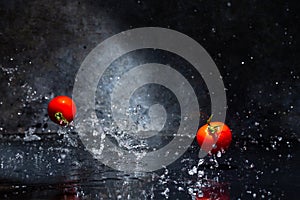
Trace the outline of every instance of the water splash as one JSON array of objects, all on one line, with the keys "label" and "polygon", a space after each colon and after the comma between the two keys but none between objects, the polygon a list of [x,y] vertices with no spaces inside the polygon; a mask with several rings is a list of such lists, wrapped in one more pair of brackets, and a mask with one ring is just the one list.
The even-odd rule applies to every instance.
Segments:
[{"label": "water splash", "polygon": [[25,137],[22,139],[27,142],[32,141],[37,141],[42,139],[38,136],[34,134],[36,130],[36,128],[30,128],[26,131],[25,132]]}]

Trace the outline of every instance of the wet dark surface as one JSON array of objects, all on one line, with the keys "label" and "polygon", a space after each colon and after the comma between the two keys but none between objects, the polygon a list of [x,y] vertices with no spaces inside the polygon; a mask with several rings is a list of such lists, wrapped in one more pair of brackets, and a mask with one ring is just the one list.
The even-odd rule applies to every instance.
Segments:
[{"label": "wet dark surface", "polygon": [[[75,1],[44,1],[0,0],[0,179],[0,199],[178,199],[192,199],[201,190],[205,196],[208,192],[212,199],[222,198],[239,199],[297,199],[297,191],[300,187],[299,160],[300,97],[299,64],[299,1],[243,1],[226,1],[222,2],[202,1],[96,1],[89,0]],[[226,122],[233,131],[233,141],[227,153],[215,159],[205,158],[197,168],[199,148],[195,141],[184,155],[168,167],[152,173],[125,174],[106,167],[90,155],[78,138],[76,132],[58,135],[59,127],[48,120],[46,110],[47,104],[52,97],[59,95],[71,96],[76,73],[84,59],[93,48],[107,38],[119,32],[134,28],[155,26],[173,29],[182,32],[200,43],[212,57],[222,75],[226,91],[228,107]],[[128,67],[151,61],[169,64],[174,68],[183,65],[187,68],[191,67],[178,58],[166,55],[162,52],[135,52],[135,53],[116,61],[116,66]],[[193,70],[180,68],[192,85],[203,105],[202,110],[205,119],[200,119],[200,126],[210,113],[206,88],[199,74],[192,78]],[[109,76],[115,78],[119,71],[112,69],[98,85],[103,86],[97,94],[102,106],[107,104],[104,97],[111,88]],[[178,107],[174,104],[173,112],[179,114]],[[97,117],[104,117],[103,113],[100,109]]]},{"label": "wet dark surface", "polygon": [[[199,148],[196,143],[192,144],[188,151],[178,160],[166,168],[152,173],[137,173],[128,174],[109,169],[95,159],[86,151],[75,133],[61,136],[55,134],[39,135],[43,138],[38,141],[24,141],[21,135],[15,136],[3,136],[0,148],[1,152],[0,185],[1,198],[18,199],[61,199],[65,198],[92,199],[117,199],[118,197],[127,199],[163,199],[167,197],[162,193],[168,188],[167,196],[171,199],[192,199],[191,191],[208,190],[210,195],[223,195],[235,199],[239,198],[244,199],[262,198],[271,199],[297,199],[297,193],[293,190],[297,187],[295,179],[299,178],[298,164],[299,142],[294,140],[274,140],[275,145],[265,140],[254,141],[235,139],[229,151],[221,157],[216,158],[217,164],[207,156],[200,164],[196,172],[192,173],[194,167],[198,165],[198,154]],[[226,194],[221,193],[225,190]]]}]

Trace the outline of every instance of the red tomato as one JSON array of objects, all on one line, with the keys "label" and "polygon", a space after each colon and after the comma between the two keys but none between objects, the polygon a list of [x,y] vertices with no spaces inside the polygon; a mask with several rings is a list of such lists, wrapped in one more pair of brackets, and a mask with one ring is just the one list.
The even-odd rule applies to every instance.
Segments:
[{"label": "red tomato", "polygon": [[221,122],[210,122],[210,117],[207,124],[201,127],[198,131],[196,137],[198,143],[201,147],[201,149],[209,153],[210,154],[214,154],[218,152],[218,151],[227,150],[230,144],[232,139],[232,135],[230,130],[228,126]]},{"label": "red tomato", "polygon": [[66,96],[57,96],[50,101],[48,105],[48,114],[51,120],[56,123],[63,126],[68,125],[74,119],[76,112],[76,106],[73,100],[70,98]]}]

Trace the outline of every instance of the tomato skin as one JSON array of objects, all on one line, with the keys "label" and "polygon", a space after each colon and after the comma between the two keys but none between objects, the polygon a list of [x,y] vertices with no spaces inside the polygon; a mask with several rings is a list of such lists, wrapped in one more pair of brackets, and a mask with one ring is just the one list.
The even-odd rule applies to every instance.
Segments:
[{"label": "tomato skin", "polygon": [[[70,98],[66,96],[57,96],[50,101],[48,105],[48,114],[51,120],[56,123],[64,126],[71,122],[74,118],[76,113],[76,106],[73,100]],[[63,118],[66,120],[57,120],[59,119],[55,116],[57,113],[61,113]]]},{"label": "tomato skin", "polygon": [[[210,154],[214,154],[218,152],[218,151],[227,150],[232,140],[232,134],[228,126],[225,124],[221,122],[209,122],[211,123],[202,126],[198,131],[196,137],[196,139],[198,143],[202,150],[203,150]],[[208,129],[212,127],[216,127],[216,131],[215,133],[211,133]],[[211,147],[215,146],[214,147],[214,148]]]}]

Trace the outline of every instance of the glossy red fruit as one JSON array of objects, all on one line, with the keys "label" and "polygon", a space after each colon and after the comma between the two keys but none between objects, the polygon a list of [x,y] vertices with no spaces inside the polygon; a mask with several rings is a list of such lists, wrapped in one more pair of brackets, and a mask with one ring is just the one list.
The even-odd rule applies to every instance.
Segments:
[{"label": "glossy red fruit", "polygon": [[198,143],[202,150],[203,150],[210,154],[214,154],[218,152],[219,151],[224,151],[228,149],[232,140],[232,135],[231,131],[227,125],[221,122],[210,122],[210,118],[207,123],[207,124],[201,127],[198,131],[196,137]]},{"label": "glossy red fruit", "polygon": [[48,105],[48,114],[51,120],[56,123],[60,125],[65,126],[69,124],[74,119],[76,112],[76,106],[73,100],[70,98],[66,96],[57,96],[50,101]]}]

